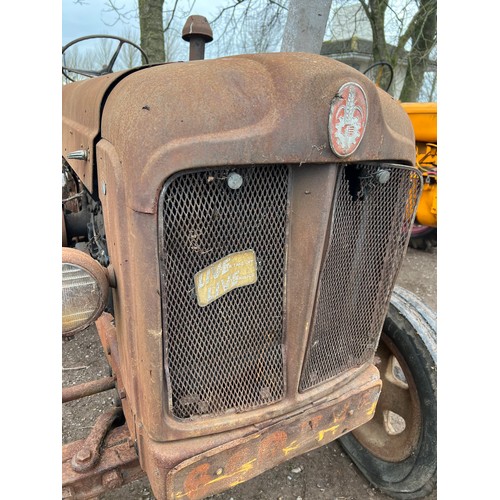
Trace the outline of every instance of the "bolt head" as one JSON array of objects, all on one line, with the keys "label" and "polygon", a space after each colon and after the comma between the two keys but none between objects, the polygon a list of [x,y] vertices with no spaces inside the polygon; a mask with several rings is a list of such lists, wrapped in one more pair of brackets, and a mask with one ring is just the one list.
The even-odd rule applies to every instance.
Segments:
[{"label": "bolt head", "polygon": [[239,189],[242,185],[243,183],[243,179],[241,175],[235,172],[232,172],[228,175],[227,180],[228,185],[231,189],[235,190]]},{"label": "bolt head", "polygon": [[376,172],[375,176],[377,180],[380,184],[384,184],[388,182],[390,178],[391,175],[389,171],[387,170],[378,170],[380,171]]},{"label": "bolt head", "polygon": [[77,452],[76,458],[79,462],[83,463],[87,462],[91,459],[92,455],[91,451],[87,448],[83,448]]},{"label": "bolt head", "polygon": [[112,470],[105,473],[102,477],[102,483],[105,488],[110,489],[114,489],[119,487],[122,485],[123,481],[122,477],[119,471],[115,470]]}]

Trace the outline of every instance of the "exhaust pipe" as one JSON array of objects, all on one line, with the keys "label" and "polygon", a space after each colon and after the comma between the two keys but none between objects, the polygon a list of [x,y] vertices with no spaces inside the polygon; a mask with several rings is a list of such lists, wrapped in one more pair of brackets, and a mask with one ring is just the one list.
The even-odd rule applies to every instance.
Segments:
[{"label": "exhaust pipe", "polygon": [[213,39],[213,34],[210,25],[205,17],[197,15],[193,15],[188,17],[182,31],[182,37],[184,40],[189,41],[190,46],[189,55],[189,61],[198,60],[203,60],[205,56],[205,44],[210,43]]}]

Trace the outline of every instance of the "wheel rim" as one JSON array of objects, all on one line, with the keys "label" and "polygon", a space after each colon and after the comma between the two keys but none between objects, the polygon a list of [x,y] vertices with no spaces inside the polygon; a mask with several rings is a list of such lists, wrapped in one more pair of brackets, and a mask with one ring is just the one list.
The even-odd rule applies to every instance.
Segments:
[{"label": "wheel rim", "polygon": [[356,429],[352,433],[362,446],[375,456],[389,462],[400,462],[409,457],[417,447],[422,429],[420,405],[416,385],[407,364],[396,346],[383,332],[376,355],[376,364],[379,369],[383,385],[374,417],[371,421]]}]

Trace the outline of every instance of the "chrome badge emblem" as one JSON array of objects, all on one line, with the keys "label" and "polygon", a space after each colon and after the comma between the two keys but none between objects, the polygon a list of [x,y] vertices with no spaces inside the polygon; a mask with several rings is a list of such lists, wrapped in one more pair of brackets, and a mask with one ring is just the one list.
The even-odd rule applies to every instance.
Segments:
[{"label": "chrome badge emblem", "polygon": [[337,157],[346,157],[352,154],[358,147],[363,137],[365,131],[368,112],[367,100],[363,89],[357,84],[351,82],[343,85],[339,90],[333,100],[331,105],[328,124],[329,139],[331,148]]}]

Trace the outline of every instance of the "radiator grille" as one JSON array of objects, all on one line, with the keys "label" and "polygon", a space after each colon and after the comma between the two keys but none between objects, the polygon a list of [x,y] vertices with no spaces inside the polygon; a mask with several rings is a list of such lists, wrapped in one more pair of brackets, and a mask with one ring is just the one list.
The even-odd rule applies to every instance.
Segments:
[{"label": "radiator grille", "polygon": [[[282,165],[266,165],[238,169],[201,171],[177,176],[165,184],[160,200],[160,256],[164,339],[167,378],[171,392],[171,411],[175,417],[184,419],[202,415],[217,415],[231,409],[242,411],[279,401],[284,395],[283,337],[284,333],[284,275],[286,260],[286,246],[289,168]],[[233,290],[204,307],[198,306],[194,288],[194,274],[231,253],[249,249],[255,250],[258,278],[255,284]],[[242,175],[243,183],[239,189],[229,189],[227,177],[231,171]]]},{"label": "radiator grille", "polygon": [[360,365],[372,359],[378,342],[393,284],[405,251],[420,191],[421,179],[415,170],[387,165],[354,165],[340,168],[333,210],[330,242],[320,278],[313,325],[300,383],[301,392],[328,380],[349,369]]}]

